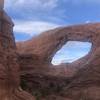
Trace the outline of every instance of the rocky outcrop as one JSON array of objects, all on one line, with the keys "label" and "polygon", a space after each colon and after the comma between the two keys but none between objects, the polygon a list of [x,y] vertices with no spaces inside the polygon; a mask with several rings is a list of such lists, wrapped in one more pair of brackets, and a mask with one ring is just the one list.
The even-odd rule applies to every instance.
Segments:
[{"label": "rocky outcrop", "polygon": [[[99,59],[100,37],[100,23],[92,23],[88,24],[80,25],[65,27],[59,28],[45,32],[36,37],[24,42],[21,42],[17,43],[17,46],[19,54],[19,59],[20,65],[23,70],[21,72],[23,79],[27,80],[27,83],[30,82],[33,84],[32,80],[37,81],[34,77],[36,75],[38,76],[40,72],[41,74],[41,76],[45,74],[46,78],[50,81],[54,78],[50,79],[48,78],[49,76],[53,77],[57,77],[55,79],[59,77],[64,77],[66,80],[67,81],[66,86],[64,85],[59,93],[54,93],[54,95],[50,94],[52,99],[51,100],[54,98],[58,100],[59,100],[58,97],[61,98],[59,97],[63,98],[60,100],[78,100],[82,99],[91,100],[99,100],[100,98],[100,90],[99,92],[100,85],[99,87],[100,82],[99,67],[100,63]],[[90,42],[92,43],[92,47],[91,50],[88,55],[70,64],[62,64],[58,66],[55,66],[51,64],[52,56],[53,58],[54,54],[68,41],[77,41]],[[23,59],[23,55],[26,55],[33,57],[33,58],[30,58],[32,63],[29,62],[27,58],[27,56]],[[56,87],[60,83],[64,83],[65,85],[65,80],[62,80],[62,82],[60,80],[57,84],[56,82]],[[48,83],[45,79],[45,83],[47,83],[48,85]],[[37,58],[33,60],[32,62],[32,60],[35,57]],[[26,61],[25,67],[23,66]],[[45,97],[48,98],[50,98],[50,96]],[[25,77],[30,76],[27,78]],[[42,80],[41,82],[38,83],[42,83]],[[30,80],[27,79],[31,78],[30,79]],[[51,82],[54,83],[54,82],[55,81]],[[40,85],[43,86],[43,85],[44,84]],[[39,77],[38,78],[41,80]]]},{"label": "rocky outcrop", "polygon": [[[19,56],[19,60],[21,68],[21,69],[25,69],[23,71],[25,72],[26,69],[26,73],[43,73],[55,76],[62,76],[71,77],[76,73],[78,69],[88,62],[88,59],[91,58],[92,54],[94,54],[95,48],[96,50],[96,45],[99,45],[99,39],[96,38],[97,35],[99,38],[99,27],[100,27],[99,23],[96,24],[91,24],[81,25],[65,27],[63,28],[59,28],[45,32],[36,37],[33,38],[27,41],[23,42],[21,42],[17,43],[17,45],[18,51],[20,55]],[[78,41],[91,42],[93,44],[90,53],[88,55],[70,64],[63,64],[56,66],[52,65],[51,62],[52,58],[57,51],[66,43],[68,42],[66,41]],[[30,58],[31,60],[28,59]],[[33,69],[35,70],[32,70]]]},{"label": "rocky outcrop", "polygon": [[13,34],[13,27],[14,25],[11,19],[6,13],[3,9],[3,4],[4,0],[0,0],[0,100],[34,100],[34,97],[29,94],[21,89],[20,86],[20,79],[19,66],[17,58],[18,54],[17,55],[15,41]]},{"label": "rocky outcrop", "polygon": [[[14,25],[11,19],[6,13],[3,9],[4,4],[4,0],[0,0],[0,100],[35,100],[33,96],[30,94],[37,95],[36,96],[38,100],[92,100],[100,100],[100,23],[79,25],[59,28],[45,32],[36,37],[24,42],[21,42],[17,43],[17,49],[13,33],[13,27]],[[91,50],[88,55],[70,64],[67,63],[56,66],[52,65],[51,62],[52,58],[57,51],[66,43],[69,41],[78,41],[91,42],[92,46]],[[22,85],[22,88],[31,93],[31,94],[28,93],[22,90],[21,87]],[[41,94],[36,93],[41,91]],[[21,83],[20,81],[21,78]]]},{"label": "rocky outcrop", "polygon": [[[94,35],[95,32],[95,35],[99,35],[97,31],[99,31],[98,28],[99,28],[99,24],[88,24],[86,25],[82,25],[72,26],[68,27],[60,28],[46,32],[45,32],[38,36],[28,41],[19,43],[16,45],[18,45],[18,49],[20,52],[21,53],[29,53],[38,55],[42,60],[47,60],[45,61],[49,62],[53,59],[52,58],[57,51],[68,41],[76,41],[91,42],[93,43],[93,46],[98,41],[96,40],[92,40],[96,38]],[[94,46],[92,49],[95,48]]]}]

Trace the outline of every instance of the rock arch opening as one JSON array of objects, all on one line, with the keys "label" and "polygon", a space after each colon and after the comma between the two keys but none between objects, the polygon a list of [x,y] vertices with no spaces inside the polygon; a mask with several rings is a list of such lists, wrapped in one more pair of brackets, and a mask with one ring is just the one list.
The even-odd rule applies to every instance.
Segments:
[{"label": "rock arch opening", "polygon": [[92,43],[88,42],[84,42],[74,41],[69,41],[58,51],[57,51],[53,58],[51,62],[53,65],[58,65],[62,63],[71,63],[81,58],[82,57],[86,56],[90,51],[92,46]]}]

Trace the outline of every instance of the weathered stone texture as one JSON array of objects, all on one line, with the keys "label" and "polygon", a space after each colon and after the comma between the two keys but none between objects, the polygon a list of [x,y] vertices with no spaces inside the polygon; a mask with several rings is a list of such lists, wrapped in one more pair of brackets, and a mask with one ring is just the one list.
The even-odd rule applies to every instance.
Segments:
[{"label": "weathered stone texture", "polygon": [[[99,69],[100,63],[99,62],[100,44],[100,23],[94,23],[96,24],[91,23],[89,24],[79,25],[66,27],[62,28],[59,28],[45,32],[38,36],[33,38],[30,40],[23,42],[21,42],[17,43],[17,46],[19,54],[23,56],[23,55],[35,55],[38,60],[38,62],[34,59],[33,63],[28,62],[27,58],[24,62],[24,59],[20,60],[19,60],[21,68],[23,69],[21,72],[22,78],[22,80],[27,80],[26,84],[31,83],[30,85],[27,85],[27,88],[31,87],[29,86],[35,87],[31,85],[34,84],[35,80],[37,83],[37,79],[41,81],[38,82],[41,84],[41,88],[42,87],[44,83],[50,84],[51,80],[54,87],[63,83],[65,84],[65,80],[60,81],[54,85],[54,81],[52,77],[50,80],[49,77],[49,76],[54,77],[56,77],[55,80],[59,77],[64,77],[66,80],[66,86],[62,86],[62,90],[53,94],[54,97],[51,96],[51,100],[53,100],[53,98],[57,98],[57,100],[59,100],[60,97],[59,96],[66,100],[79,100],[83,99],[90,100],[99,100],[100,98],[100,94],[99,90],[100,86],[100,72],[99,74],[100,68]],[[91,50],[88,55],[70,64],[63,64],[56,66],[52,65],[51,62],[52,58],[54,55],[67,41],[77,41],[90,42],[92,43],[92,47]],[[49,79],[49,82],[49,83],[45,80],[43,84],[43,77],[42,80],[38,77],[39,78],[34,78],[34,76],[39,75],[40,72],[42,74],[41,77],[45,74],[47,79]],[[23,65],[26,61],[27,63],[25,67],[28,70],[25,70]],[[46,98],[50,98],[50,95],[46,97]],[[31,70],[28,69],[29,66]],[[24,56],[26,59],[27,57]],[[33,59],[32,57],[31,60]],[[47,86],[50,87],[49,85]]]},{"label": "weathered stone texture", "polygon": [[14,25],[11,19],[5,12],[3,9],[3,0],[0,0],[0,100],[34,100],[34,97],[29,94],[28,93],[23,91],[20,87],[20,79],[19,66],[17,58],[18,54],[17,55],[15,41],[13,33],[13,27]]},{"label": "weathered stone texture", "polygon": [[[93,23],[81,25],[71,26],[67,27],[63,27],[48,31],[43,33],[38,36],[31,39],[27,41],[17,43],[17,48],[16,50],[16,45],[13,33],[13,27],[14,25],[11,19],[6,13],[3,9],[4,1],[0,0],[0,100],[35,100],[33,96],[26,92],[21,89],[20,85],[26,90],[34,95],[36,95],[35,93],[40,91],[43,94],[36,96],[38,100],[40,95],[40,99],[41,100],[100,100],[100,23]],[[62,64],[55,66],[51,64],[52,59],[55,54],[64,44],[68,42],[69,41],[76,41],[91,42],[92,46],[91,50],[88,55],[70,64],[68,63]],[[21,79],[21,84],[20,81],[20,77]]]}]

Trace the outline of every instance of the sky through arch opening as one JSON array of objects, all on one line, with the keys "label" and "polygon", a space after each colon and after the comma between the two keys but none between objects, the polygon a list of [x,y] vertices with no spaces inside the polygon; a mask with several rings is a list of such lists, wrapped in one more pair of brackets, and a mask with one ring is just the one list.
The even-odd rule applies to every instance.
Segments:
[{"label": "sky through arch opening", "polygon": [[53,58],[51,63],[54,65],[58,65],[62,63],[71,63],[77,60],[82,57],[86,56],[90,51],[92,46],[92,43],[88,42],[84,42],[74,41],[69,41],[58,51],[57,51]]}]

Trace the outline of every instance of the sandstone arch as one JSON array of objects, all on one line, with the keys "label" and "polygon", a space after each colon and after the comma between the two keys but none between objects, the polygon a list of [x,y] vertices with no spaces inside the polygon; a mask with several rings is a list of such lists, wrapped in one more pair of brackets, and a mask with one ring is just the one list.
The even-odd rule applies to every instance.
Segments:
[{"label": "sandstone arch", "polygon": [[[42,68],[43,69],[42,74],[47,72],[47,76],[48,74],[48,73],[53,76],[59,76],[60,77],[64,70],[62,70],[62,68],[57,69],[53,69],[49,67],[52,66],[50,63],[53,56],[57,50],[58,50],[68,41],[82,41],[91,42],[92,44],[92,48],[88,55],[70,64],[65,64],[65,67],[68,66],[73,68],[71,69],[72,71],[71,75],[69,74],[64,74],[64,76],[72,78],[72,82],[67,86],[66,87],[62,93],[65,98],[69,98],[72,100],[79,100],[81,95],[85,96],[86,92],[84,94],[84,91],[87,91],[91,94],[87,89],[87,85],[90,90],[91,86],[90,83],[91,85],[97,87],[94,89],[97,89],[98,85],[96,84],[99,83],[99,72],[97,75],[97,69],[98,71],[100,70],[99,67],[93,67],[95,66],[99,66],[99,57],[97,62],[95,62],[97,58],[95,56],[99,54],[100,40],[100,23],[91,23],[89,24],[80,25],[65,27],[59,28],[45,32],[38,36],[27,41],[19,43],[17,43],[18,52],[23,56],[23,54],[28,54],[26,55],[33,54],[36,56],[37,56],[39,63],[41,63],[38,68],[38,65],[33,63],[31,66],[31,71],[27,70],[26,70],[25,74],[26,72],[32,76],[34,73],[33,71],[31,74],[32,68],[33,67],[34,67],[38,69],[37,72],[41,72]],[[75,67],[78,68],[74,70],[74,72],[72,69],[75,68]],[[64,65],[59,65],[59,67],[62,67]],[[28,65],[27,63],[27,69],[30,64]],[[91,96],[87,98],[92,98]],[[25,61],[22,58],[23,62]],[[22,64],[21,66],[24,64],[22,63],[20,64]],[[82,83],[84,80],[84,84]],[[81,68],[81,69],[79,68],[80,66]],[[91,75],[92,73],[93,75],[93,76]],[[94,99],[95,97],[95,96],[93,97]],[[81,67],[84,66],[83,68]],[[98,75],[98,78],[95,77],[97,77]],[[55,72],[59,72],[57,73]],[[56,75],[54,74],[56,73]],[[24,70],[24,67],[23,68]],[[75,88],[76,87],[78,88]]]},{"label": "sandstone arch", "polygon": [[[57,84],[63,82],[62,76],[63,77],[67,80],[67,78],[71,79],[70,83],[66,84],[66,89],[64,86],[64,88],[60,93],[56,95],[63,96],[63,99],[68,100],[77,100],[84,99],[81,97],[88,97],[85,99],[90,100],[100,100],[100,48],[100,23],[95,23],[80,25],[65,27],[59,28],[45,32],[38,36],[27,41],[19,43],[17,43],[17,49],[19,50],[16,50],[15,39],[14,41],[13,31],[13,27],[14,25],[12,21],[8,16],[3,9],[3,0],[0,0],[0,99],[3,100],[34,100],[34,97],[29,94],[21,89],[20,86],[20,75],[23,75],[25,78],[28,74],[29,75],[31,76],[27,78],[33,78],[32,76],[37,73],[38,74],[42,74],[42,75],[46,73],[47,77],[46,77],[47,79],[49,74],[49,76],[53,76],[48,79],[55,79],[53,80],[56,84],[55,80],[57,80]],[[71,64],[65,64],[64,69],[67,65],[68,66],[73,68],[78,67],[77,70],[70,70],[74,73],[69,73],[65,74],[60,72],[63,72],[62,68],[57,69],[51,68],[54,66],[51,64],[51,60],[55,53],[68,41],[84,41],[91,42],[92,44],[92,48],[90,53],[86,56],[76,61]],[[61,79],[56,79],[61,76]],[[58,65],[61,67],[64,65]],[[21,69],[21,71],[19,67],[23,68]],[[40,75],[39,78],[41,78]]]},{"label": "sandstone arch", "polygon": [[[95,45],[99,45],[99,41],[96,36],[100,37],[99,36],[99,24],[88,24],[84,25],[80,25],[65,27],[60,28],[52,30],[45,32],[38,36],[30,40],[23,42],[17,44],[18,49],[20,52],[21,53],[29,53],[38,55],[38,56],[43,58],[40,59],[50,62],[55,53],[56,52],[68,41],[76,41],[91,42],[93,44],[92,49],[92,51],[96,48]],[[24,43],[24,47],[23,45]]]},{"label": "sandstone arch", "polygon": [[[57,51],[68,41],[77,41],[90,42],[92,43],[92,47],[90,53],[86,56],[82,58],[77,61],[73,62],[72,66],[73,65],[76,65],[77,66],[84,63],[90,58],[97,47],[97,45],[99,45],[99,35],[100,29],[99,31],[100,26],[99,23],[95,23],[97,24],[90,24],[80,25],[65,27],[59,28],[45,32],[36,37],[33,38],[27,41],[23,42],[21,42],[17,43],[18,52],[21,54],[33,54],[33,55],[35,54],[38,58],[38,60],[42,63],[51,64],[51,62],[52,58]],[[96,37],[97,35],[98,37]]]}]

